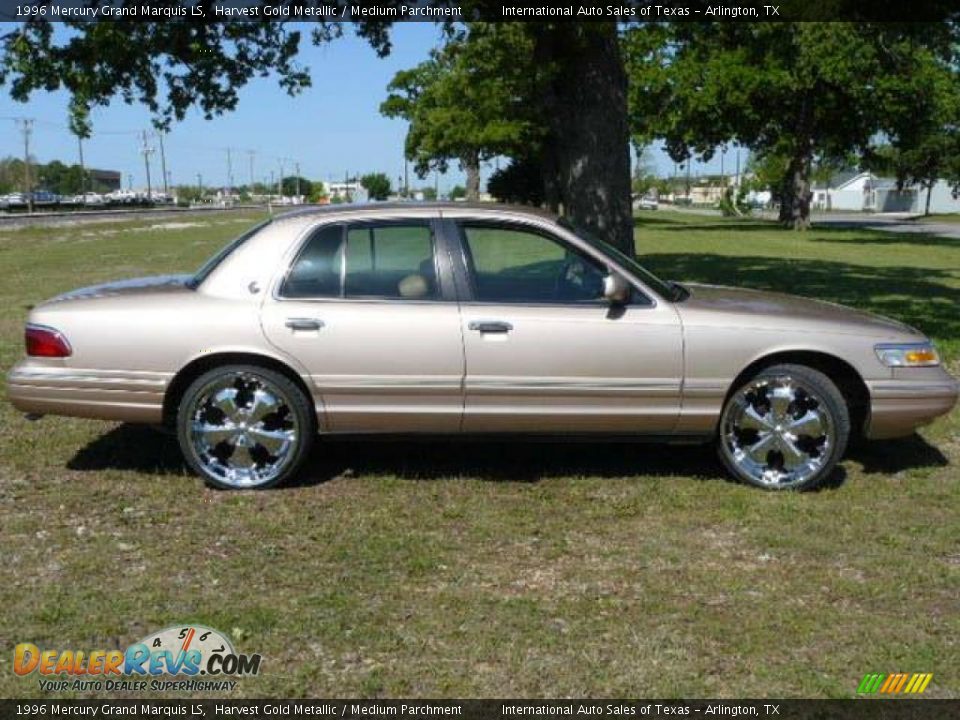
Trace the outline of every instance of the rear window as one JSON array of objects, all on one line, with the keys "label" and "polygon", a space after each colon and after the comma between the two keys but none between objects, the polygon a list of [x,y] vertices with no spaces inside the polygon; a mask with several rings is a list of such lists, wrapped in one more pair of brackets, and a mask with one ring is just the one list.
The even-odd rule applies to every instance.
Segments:
[{"label": "rear window", "polygon": [[256,225],[240,236],[229,243],[213,256],[204,263],[191,279],[187,281],[186,286],[192,289],[199,287],[214,270],[231,254],[273,221],[269,219]]}]

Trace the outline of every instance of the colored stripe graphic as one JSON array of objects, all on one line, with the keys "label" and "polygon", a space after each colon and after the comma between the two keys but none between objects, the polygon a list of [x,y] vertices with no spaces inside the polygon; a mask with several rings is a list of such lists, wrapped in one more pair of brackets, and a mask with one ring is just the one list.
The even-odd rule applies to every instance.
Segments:
[{"label": "colored stripe graphic", "polygon": [[867,673],[863,678],[857,689],[857,693],[863,693],[868,694],[873,693],[896,694],[900,693],[909,694],[919,694],[924,692],[932,679],[933,673],[894,673],[889,675],[880,673]]}]

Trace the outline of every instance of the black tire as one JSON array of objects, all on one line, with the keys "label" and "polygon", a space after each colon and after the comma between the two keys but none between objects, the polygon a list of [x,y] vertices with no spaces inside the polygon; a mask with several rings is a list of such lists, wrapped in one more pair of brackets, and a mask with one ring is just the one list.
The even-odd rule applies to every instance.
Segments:
[{"label": "black tire", "polygon": [[[181,399],[176,418],[176,432],[181,451],[188,465],[211,487],[228,490],[245,489],[260,490],[276,486],[288,480],[298,472],[308,458],[316,437],[316,418],[313,404],[297,384],[281,373],[256,365],[237,364],[217,367],[201,375],[190,384]],[[197,403],[202,400],[201,396],[219,383],[228,383],[232,377],[239,378],[241,388],[247,383],[262,383],[261,388],[268,388],[284,401],[279,412],[267,416],[277,423],[284,422],[284,429],[291,424],[295,435],[286,447],[282,462],[274,462],[276,473],[260,482],[239,484],[216,472],[216,462],[211,462],[212,453],[207,453],[205,460],[194,443],[192,431],[195,413],[203,412]],[[262,453],[267,452],[261,447],[254,447]]]},{"label": "black tire", "polygon": [[[817,487],[833,474],[848,445],[851,427],[849,408],[844,398],[834,382],[822,372],[806,366],[791,364],[781,364],[765,368],[735,388],[726,401],[721,415],[716,441],[718,456],[729,473],[739,481],[767,490],[807,490]],[[823,413],[827,421],[825,426],[830,428],[829,440],[820,449],[813,442],[811,453],[820,453],[814,458],[820,464],[810,475],[790,484],[779,484],[756,477],[745,469],[750,463],[737,462],[729,433],[732,429],[731,418],[736,412],[734,405],[743,393],[765,383],[778,383],[791,379],[796,385],[815,396],[816,403],[814,407],[817,413]],[[779,424],[774,432],[782,431]]]}]

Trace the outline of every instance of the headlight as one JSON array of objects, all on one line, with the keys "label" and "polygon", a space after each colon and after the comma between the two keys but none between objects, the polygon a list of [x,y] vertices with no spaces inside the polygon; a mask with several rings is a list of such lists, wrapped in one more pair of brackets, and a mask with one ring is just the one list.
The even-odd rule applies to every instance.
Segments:
[{"label": "headlight", "polygon": [[891,344],[875,345],[875,351],[880,361],[888,367],[925,367],[936,366],[940,364],[940,358],[935,348],[931,342],[923,343]]}]

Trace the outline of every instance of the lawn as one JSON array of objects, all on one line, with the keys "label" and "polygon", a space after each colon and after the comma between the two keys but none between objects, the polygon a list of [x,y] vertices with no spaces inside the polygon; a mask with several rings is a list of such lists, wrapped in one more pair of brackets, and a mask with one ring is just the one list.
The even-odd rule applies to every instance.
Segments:
[{"label": "lawn", "polygon": [[[58,649],[115,649],[171,624],[197,621],[225,631],[240,651],[264,656],[261,676],[240,681],[235,696],[549,696],[850,697],[867,672],[933,672],[927,697],[960,697],[960,522],[960,412],[903,441],[869,444],[852,451],[835,486],[818,493],[769,494],[727,482],[709,449],[637,444],[322,442],[298,486],[260,493],[210,492],[185,471],[173,439],[147,428],[50,417],[32,424],[0,401],[0,546],[4,549],[0,622],[0,697],[42,696],[35,676],[15,678],[9,658],[18,641]],[[642,261],[667,277],[775,289],[846,303],[903,319],[937,338],[954,372],[960,369],[960,241],[852,230],[784,231],[765,223],[651,211],[637,219],[637,248]],[[21,355],[22,324],[30,305],[63,290],[113,278],[191,269],[256,217],[227,215],[0,232],[0,301],[7,310],[0,322],[0,371]]]}]

